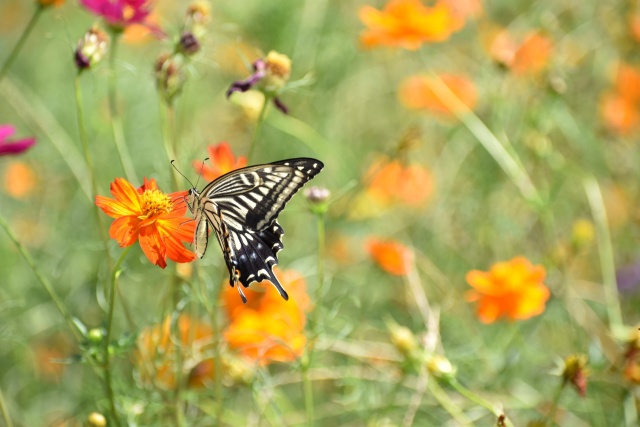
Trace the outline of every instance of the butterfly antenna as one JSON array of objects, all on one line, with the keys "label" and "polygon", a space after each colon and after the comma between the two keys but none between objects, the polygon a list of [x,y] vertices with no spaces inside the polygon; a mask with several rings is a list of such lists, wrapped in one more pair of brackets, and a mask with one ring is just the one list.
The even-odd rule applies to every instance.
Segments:
[{"label": "butterfly antenna", "polygon": [[197,188],[197,184],[199,183],[200,178],[201,178],[204,167],[205,162],[208,160],[209,160],[208,156],[207,158],[203,159],[200,171],[198,178],[196,182],[196,187],[193,188]]},{"label": "butterfly antenna", "polygon": [[174,169],[183,177],[187,180],[192,187],[192,188],[196,188],[188,178],[181,172],[178,169],[174,164],[175,160],[171,160],[171,162],[170,162]]}]

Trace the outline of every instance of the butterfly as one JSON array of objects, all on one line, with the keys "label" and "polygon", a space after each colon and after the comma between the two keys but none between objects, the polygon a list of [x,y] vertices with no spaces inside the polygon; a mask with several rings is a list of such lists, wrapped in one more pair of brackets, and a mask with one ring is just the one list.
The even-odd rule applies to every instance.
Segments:
[{"label": "butterfly", "polygon": [[202,258],[206,252],[210,230],[214,231],[224,256],[225,262],[229,272],[229,280],[232,287],[236,286],[243,302],[248,302],[239,284],[247,288],[252,282],[270,281],[276,288],[283,299],[288,300],[288,295],[273,272],[273,266],[278,263],[277,253],[284,248],[281,239],[284,232],[277,220],[278,215],[296,192],[321,171],[324,165],[321,161],[311,158],[294,158],[266,164],[251,166],[235,170],[223,175],[206,185],[199,193],[195,187],[188,190],[189,207],[194,216],[196,227],[194,235],[194,251],[198,258]]}]

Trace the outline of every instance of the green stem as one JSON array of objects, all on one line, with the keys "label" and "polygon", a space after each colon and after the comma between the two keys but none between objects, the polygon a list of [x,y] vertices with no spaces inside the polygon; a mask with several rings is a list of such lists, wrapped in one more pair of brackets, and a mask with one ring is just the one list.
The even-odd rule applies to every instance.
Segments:
[{"label": "green stem", "polygon": [[0,214],[0,224],[26,261],[29,265],[39,281],[53,300],[56,306],[66,321],[68,325],[78,342],[82,342],[84,338],[81,332],[77,327],[71,315],[49,281],[44,276],[37,267],[35,262],[26,248],[22,244],[11,230],[4,217]]},{"label": "green stem", "polygon": [[566,384],[566,381],[563,380],[557,389],[551,402],[552,406],[545,418],[545,424],[551,424],[555,418],[558,406],[559,399]]},{"label": "green stem", "polygon": [[594,177],[589,177],[584,181],[584,186],[594,219],[603,282],[604,284],[604,294],[610,328],[614,335],[623,328],[623,322],[618,293],[615,271],[615,263],[608,223],[605,205],[600,188]]},{"label": "green stem", "polygon": [[438,402],[457,422],[460,426],[472,426],[474,425],[470,419],[465,415],[461,408],[456,405],[438,383],[434,378],[430,377],[427,382],[427,386],[432,395]]},{"label": "green stem", "polygon": [[[174,129],[175,117],[175,111],[171,104],[168,104],[160,100],[160,115],[163,144],[169,161],[176,159],[176,141]],[[178,191],[178,174],[175,168],[171,168],[172,174],[172,186],[173,191]]]},{"label": "green stem", "polygon": [[5,424],[5,427],[13,427],[13,426],[5,400],[1,388],[0,390],[0,411],[2,414],[3,419]]},{"label": "green stem", "polygon": [[271,98],[265,94],[264,102],[261,108],[252,137],[248,154],[247,159],[248,164],[251,164],[252,156],[254,152],[257,142],[257,136],[264,120],[269,103]]},{"label": "green stem", "polygon": [[117,50],[120,34],[112,31],[112,42],[110,54],[110,73],[108,83],[108,97],[112,128],[116,150],[125,175],[130,182],[138,182],[132,162],[127,150],[122,123],[119,113],[117,103],[117,81],[116,64]]},{"label": "green stem", "polygon": [[[80,81],[81,71],[79,71],[74,79],[74,83],[76,101],[76,105],[78,125],[83,152],[89,173],[91,184],[91,200],[93,201],[98,193],[97,188],[97,182],[95,177],[94,168],[89,149],[84,117],[82,97],[80,86]],[[99,207],[94,203],[93,203],[97,221],[110,270],[113,268],[113,261],[108,244],[108,236],[104,227]]]},{"label": "green stem", "polygon": [[38,3],[37,7],[23,32],[18,41],[16,45],[5,62],[0,71],[0,82],[2,81],[11,65],[13,63],[36,24],[41,14],[45,7]]},{"label": "green stem", "polygon": [[528,174],[516,155],[509,152],[479,117],[451,91],[437,75],[433,74],[426,81],[430,89],[467,128],[475,136],[478,141],[493,158],[517,187],[524,198],[535,207],[542,206],[542,199]]},{"label": "green stem", "polygon": [[314,404],[312,383],[308,372],[310,367],[311,357],[310,351],[306,351],[308,352],[304,356],[305,360],[302,361],[302,371],[304,392],[305,408],[306,418],[308,427],[312,427],[314,424],[315,415],[314,412]]},{"label": "green stem", "polygon": [[[498,417],[505,415],[503,411],[498,409],[497,407],[490,402],[482,398],[460,384],[456,379],[453,379],[448,382],[456,391],[469,400],[485,408]],[[513,427],[513,425],[507,417],[505,420],[505,425]]]},{"label": "green stem", "polygon": [[[90,177],[91,185],[91,191],[90,200],[93,204],[100,235],[103,245],[107,260],[109,271],[113,271],[113,258],[108,244],[109,238],[98,206],[93,202],[98,192],[93,162],[90,153],[86,130],[80,81],[81,71],[79,71],[74,81],[78,125],[83,152]],[[127,321],[131,329],[135,329],[132,317],[129,309],[123,296],[119,293],[118,295],[122,304]]]},{"label": "green stem", "polygon": [[115,265],[112,271],[111,278],[111,287],[109,297],[109,304],[107,326],[106,335],[104,345],[104,358],[103,365],[105,376],[105,385],[108,398],[113,419],[116,426],[121,426],[120,419],[116,407],[112,384],[111,365],[110,345],[112,333],[115,301],[115,297],[117,290],[117,279],[120,273],[119,269],[122,263],[133,246],[128,246],[122,253]]}]

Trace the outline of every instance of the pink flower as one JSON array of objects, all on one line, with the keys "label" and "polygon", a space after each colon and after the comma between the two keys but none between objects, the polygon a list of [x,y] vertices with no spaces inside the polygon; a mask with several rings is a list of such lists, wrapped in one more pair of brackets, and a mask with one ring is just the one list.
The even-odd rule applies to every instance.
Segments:
[{"label": "pink flower", "polygon": [[83,6],[93,13],[104,18],[108,25],[115,29],[121,30],[133,24],[139,24],[147,26],[154,30],[161,31],[156,28],[151,28],[146,20],[151,12],[150,0],[80,0]]},{"label": "pink flower", "polygon": [[5,155],[12,155],[19,154],[25,151],[35,144],[35,138],[29,138],[16,141],[10,141],[6,139],[10,137],[15,133],[15,128],[10,125],[0,125],[0,156]]}]

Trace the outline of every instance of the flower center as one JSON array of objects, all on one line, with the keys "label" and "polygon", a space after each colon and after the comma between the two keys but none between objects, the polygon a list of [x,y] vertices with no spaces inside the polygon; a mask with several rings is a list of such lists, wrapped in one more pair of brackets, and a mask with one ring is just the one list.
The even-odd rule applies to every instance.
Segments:
[{"label": "flower center", "polygon": [[170,198],[165,194],[158,190],[146,190],[141,194],[142,217],[146,219],[150,217],[154,217],[171,212],[173,209],[173,204]]}]

